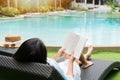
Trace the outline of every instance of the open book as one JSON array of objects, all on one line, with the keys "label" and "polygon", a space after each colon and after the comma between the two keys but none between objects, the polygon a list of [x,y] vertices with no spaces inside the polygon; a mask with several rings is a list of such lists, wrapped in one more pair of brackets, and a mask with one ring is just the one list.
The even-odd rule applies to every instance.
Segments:
[{"label": "open book", "polygon": [[66,52],[67,54],[71,54],[74,50],[74,58],[75,56],[78,60],[79,59],[82,52],[87,41],[87,38],[84,37],[78,34],[73,32],[69,32],[66,37],[65,40],[65,41],[62,47],[66,49],[65,53]]}]

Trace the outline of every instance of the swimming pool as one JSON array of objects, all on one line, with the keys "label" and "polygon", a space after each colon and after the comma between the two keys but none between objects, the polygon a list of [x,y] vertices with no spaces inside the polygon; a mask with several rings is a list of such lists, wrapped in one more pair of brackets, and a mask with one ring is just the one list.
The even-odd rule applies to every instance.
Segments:
[{"label": "swimming pool", "polygon": [[77,12],[72,12],[59,14],[51,15],[45,15],[34,17],[28,17],[19,19],[9,20],[1,20],[0,23],[0,42],[3,42],[6,35],[13,34],[17,34],[22,36],[22,41],[33,37],[37,37],[41,39],[48,45],[61,45],[63,42],[66,34],[70,31],[78,32],[82,35],[88,38],[88,43],[91,43],[95,45],[119,45],[120,43],[119,30],[120,32],[120,18],[116,17],[113,17],[114,14],[112,15],[107,12],[103,11],[91,11],[87,12],[81,12],[83,13]]}]

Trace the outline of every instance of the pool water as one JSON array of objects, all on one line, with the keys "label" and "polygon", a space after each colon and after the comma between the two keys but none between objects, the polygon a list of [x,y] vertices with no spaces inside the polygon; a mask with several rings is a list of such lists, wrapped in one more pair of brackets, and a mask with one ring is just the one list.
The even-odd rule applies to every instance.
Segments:
[{"label": "pool water", "polygon": [[110,12],[106,11],[88,11],[90,12],[79,13],[81,12],[76,12],[60,14],[52,15],[46,15],[34,17],[27,17],[22,19],[6,20],[1,20],[0,23],[0,42],[3,42],[6,35],[13,34],[21,35],[22,37],[22,41],[23,41],[30,38],[37,37],[41,39],[45,42],[46,45],[59,45],[63,44],[64,39],[66,35],[69,31],[77,32],[84,36],[88,38],[88,43],[91,43],[95,45],[119,45],[120,43],[120,39],[119,35],[120,29],[120,17],[115,15],[116,14],[110,14]]}]

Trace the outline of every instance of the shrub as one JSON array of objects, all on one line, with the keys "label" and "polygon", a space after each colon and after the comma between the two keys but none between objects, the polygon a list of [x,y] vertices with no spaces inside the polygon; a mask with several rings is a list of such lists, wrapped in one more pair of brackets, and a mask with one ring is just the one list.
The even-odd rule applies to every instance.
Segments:
[{"label": "shrub", "polygon": [[87,11],[89,10],[84,8],[78,7],[76,7],[75,10],[80,11]]},{"label": "shrub", "polygon": [[112,8],[113,10],[114,8],[119,6],[118,2],[116,1],[113,2],[113,0],[106,0],[106,4]]},{"label": "shrub", "polygon": [[63,11],[65,9],[61,7],[57,7],[56,10],[59,11]]},{"label": "shrub", "polygon": [[46,7],[42,6],[40,8],[40,12],[44,13],[48,11],[48,9]]},{"label": "shrub", "polygon": [[50,6],[48,6],[48,10],[50,11],[54,11],[54,7]]},{"label": "shrub", "polygon": [[13,17],[20,14],[20,13],[16,8],[10,7],[5,7],[1,9],[2,14],[6,16]]}]

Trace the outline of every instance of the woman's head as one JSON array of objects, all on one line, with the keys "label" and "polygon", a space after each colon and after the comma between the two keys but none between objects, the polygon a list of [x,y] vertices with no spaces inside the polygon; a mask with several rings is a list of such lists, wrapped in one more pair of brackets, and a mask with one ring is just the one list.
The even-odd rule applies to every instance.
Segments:
[{"label": "woman's head", "polygon": [[33,38],[29,39],[24,42],[23,43],[19,48],[15,54],[13,56],[14,59],[18,61],[25,62],[38,62],[46,64],[47,62],[47,52],[46,47],[42,41],[40,39],[36,38]]}]

